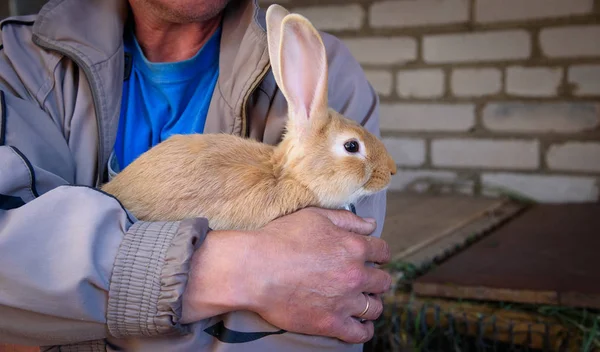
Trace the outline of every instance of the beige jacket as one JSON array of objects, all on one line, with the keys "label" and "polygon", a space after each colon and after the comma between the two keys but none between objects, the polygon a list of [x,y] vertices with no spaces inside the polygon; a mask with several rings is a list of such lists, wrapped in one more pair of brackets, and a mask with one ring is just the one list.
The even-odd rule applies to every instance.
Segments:
[{"label": "beige jacket", "polygon": [[[116,350],[126,338],[143,337],[139,350],[148,351],[269,351],[360,350],[362,346],[349,346],[336,340],[288,333],[268,334],[279,330],[251,312],[236,312],[187,325],[180,324],[181,294],[185,288],[191,255],[209,230],[205,219],[151,223],[136,220],[112,197],[95,189],[107,179],[107,167],[118,125],[122,85],[127,69],[122,43],[123,26],[128,13],[126,0],[50,0],[37,15],[5,19],[1,24],[0,48],[0,342],[41,345],[51,350],[72,351]],[[280,139],[286,118],[286,102],[277,88],[270,70],[265,29],[265,12],[248,0],[233,0],[227,9],[223,24],[220,57],[220,74],[207,117],[206,133],[225,132],[276,144]],[[364,125],[378,135],[378,99],[360,67],[343,44],[331,35],[323,34],[330,65],[329,100],[333,108]],[[374,236],[380,236],[385,210],[384,192],[356,204],[358,215],[375,217],[379,224]],[[263,334],[245,334],[249,332],[267,332]]]}]

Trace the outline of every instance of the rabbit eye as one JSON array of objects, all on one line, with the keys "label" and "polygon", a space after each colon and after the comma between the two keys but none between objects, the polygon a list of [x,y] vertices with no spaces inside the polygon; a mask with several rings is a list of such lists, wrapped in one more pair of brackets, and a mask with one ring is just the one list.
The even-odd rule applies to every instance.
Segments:
[{"label": "rabbit eye", "polygon": [[345,150],[350,153],[357,153],[359,150],[359,143],[356,141],[352,140],[345,143],[344,146]]}]

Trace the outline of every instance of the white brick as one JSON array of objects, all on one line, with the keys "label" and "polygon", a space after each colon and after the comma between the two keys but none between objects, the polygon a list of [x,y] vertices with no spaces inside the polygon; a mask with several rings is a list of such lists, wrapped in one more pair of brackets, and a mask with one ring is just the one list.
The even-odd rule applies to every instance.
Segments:
[{"label": "white brick", "polygon": [[399,96],[407,98],[409,97],[424,98],[434,98],[443,96],[444,92],[444,72],[440,69],[418,69],[416,70],[409,70],[397,72],[397,86],[396,88]]},{"label": "white brick", "polygon": [[397,165],[412,166],[421,166],[425,161],[426,149],[425,140],[414,138],[397,138],[387,137],[382,139],[388,151],[395,161]]},{"label": "white brick", "polygon": [[362,64],[400,64],[415,60],[417,57],[417,43],[415,39],[410,37],[365,37],[361,38],[351,38],[343,39],[343,41],[356,59]]},{"label": "white brick", "polygon": [[474,188],[474,184],[472,180],[466,179],[461,179],[455,172],[431,170],[419,170],[399,169],[396,175],[392,177],[390,185],[390,190],[399,191],[408,191],[425,192],[429,190],[433,187],[439,186],[440,192],[449,191],[453,188],[457,192],[465,194],[473,194]]},{"label": "white brick", "polygon": [[529,58],[531,51],[530,35],[525,30],[508,30],[504,31],[491,31],[475,33],[431,35],[423,37],[423,54],[425,62],[434,63],[459,62],[494,61],[503,60],[520,59]]},{"label": "white brick", "polygon": [[582,25],[578,26],[560,27],[542,29],[540,33],[540,43],[542,51],[546,56],[559,58],[572,57],[583,57],[600,56],[600,25]]},{"label": "white brick", "polygon": [[320,30],[355,30],[361,28],[366,15],[364,10],[359,4],[351,4],[347,5],[330,5],[303,7],[292,8],[291,11],[302,15],[312,22],[315,27]]},{"label": "white brick", "polygon": [[554,176],[538,175],[528,175],[504,173],[489,173],[481,176],[483,187],[499,187],[510,191],[519,193],[538,202],[547,203],[576,202],[594,202],[598,200],[599,192],[597,181],[593,178],[587,177]]},{"label": "white brick", "polygon": [[365,74],[368,80],[378,94],[386,96],[390,95],[392,91],[392,73],[388,71],[382,70],[365,70]]},{"label": "white brick", "polygon": [[462,104],[398,103],[392,104],[382,103],[380,106],[380,126],[381,130],[410,132],[425,131],[436,131],[459,132],[467,131],[474,127],[475,123],[475,106],[472,104]]},{"label": "white brick", "polygon": [[475,21],[481,23],[488,23],[508,21],[516,21],[542,19],[574,15],[580,15],[588,13],[593,10],[593,0],[477,0],[475,10]]},{"label": "white brick", "polygon": [[500,92],[502,87],[501,74],[500,70],[493,68],[483,68],[479,69],[453,69],[451,76],[451,88],[454,95],[462,97],[478,97],[488,95],[496,94]]},{"label": "white brick", "polygon": [[570,142],[568,143],[552,145],[547,152],[547,164],[552,169],[560,170],[581,171],[600,172],[600,143],[590,142]]},{"label": "white brick", "polygon": [[573,94],[579,96],[596,95],[600,95],[600,65],[578,65],[576,66],[570,66],[568,73],[568,82],[574,85],[573,90]]},{"label": "white brick", "polygon": [[560,86],[562,75],[562,69],[549,67],[531,67],[513,66],[506,69],[506,93],[513,95],[518,95],[528,97],[544,97],[557,95],[559,84]]},{"label": "white brick", "polygon": [[483,123],[486,128],[495,131],[505,132],[532,133],[540,132],[545,133],[551,132],[558,133],[574,133],[594,129],[599,125],[600,117],[600,104],[581,102],[523,103],[519,102],[508,102],[506,103],[491,103],[485,106],[483,110]]},{"label": "white brick", "polygon": [[539,165],[539,143],[536,141],[514,140],[494,140],[472,139],[440,139],[432,141],[431,150],[432,161],[434,165],[439,166],[451,167],[494,168],[531,169],[536,169]]},{"label": "white brick", "polygon": [[378,28],[385,27],[403,27],[426,26],[467,22],[469,18],[469,0],[413,0],[411,1],[387,1],[377,2],[372,5],[369,12],[369,23],[370,27]]}]

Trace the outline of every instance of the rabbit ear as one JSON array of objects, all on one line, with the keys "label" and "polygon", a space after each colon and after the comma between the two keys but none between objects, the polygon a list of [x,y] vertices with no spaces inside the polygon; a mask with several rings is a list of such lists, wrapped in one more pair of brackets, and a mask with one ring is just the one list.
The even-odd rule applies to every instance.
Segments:
[{"label": "rabbit ear", "polygon": [[266,22],[267,30],[268,48],[271,66],[274,77],[278,86],[281,86],[281,82],[280,65],[279,60],[280,58],[279,51],[280,53],[282,24],[284,17],[290,13],[285,8],[274,3],[273,5],[269,6],[266,12]]},{"label": "rabbit ear", "polygon": [[[313,118],[327,116],[328,105],[327,98],[327,89],[328,79],[326,51],[320,35],[310,22],[303,16],[296,14],[290,14],[283,17],[279,35],[278,48],[273,40],[272,57],[278,72],[275,76],[278,85],[287,100],[290,120],[299,132],[307,129]],[[275,34],[269,39],[275,39]]]}]

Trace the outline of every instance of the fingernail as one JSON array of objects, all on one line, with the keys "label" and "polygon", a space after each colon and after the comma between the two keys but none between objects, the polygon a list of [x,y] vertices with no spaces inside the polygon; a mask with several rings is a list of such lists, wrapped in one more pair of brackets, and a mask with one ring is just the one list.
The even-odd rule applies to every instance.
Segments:
[{"label": "fingernail", "polygon": [[376,222],[376,220],[372,218],[364,218],[365,221],[371,223],[371,224],[375,224]]}]

